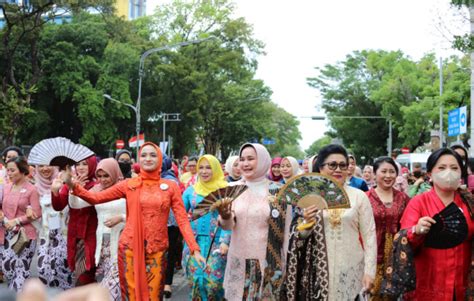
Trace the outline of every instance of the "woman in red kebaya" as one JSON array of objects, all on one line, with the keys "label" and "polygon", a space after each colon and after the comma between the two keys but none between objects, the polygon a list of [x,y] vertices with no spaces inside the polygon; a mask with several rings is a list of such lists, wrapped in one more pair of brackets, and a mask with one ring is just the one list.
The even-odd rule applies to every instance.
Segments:
[{"label": "woman in red kebaya", "polygon": [[[471,263],[471,241],[474,230],[474,223],[470,216],[469,208],[458,191],[463,163],[459,155],[451,149],[443,148],[431,154],[427,162],[427,170],[433,182],[433,188],[429,191],[416,196],[409,202],[401,220],[401,229],[408,229],[408,240],[415,252],[416,288],[414,295],[414,300],[439,301],[463,300],[468,283],[468,274]],[[460,208],[466,219],[468,227],[468,236],[461,244],[447,249],[437,249],[424,246],[424,240],[431,227],[436,222],[431,218],[453,202]]]},{"label": "woman in red kebaya", "polygon": [[125,180],[101,192],[91,192],[81,187],[77,181],[72,179],[69,172],[62,173],[62,178],[75,195],[94,205],[103,203],[125,197],[127,209],[126,225],[119,239],[118,265],[123,300],[137,301],[162,300],[164,291],[166,254],[168,247],[168,233],[167,224],[169,212],[172,208],[178,225],[189,248],[191,253],[201,266],[206,266],[206,261],[201,255],[199,247],[195,240],[184,206],[178,185],[173,180],[161,179],[162,153],[158,146],[147,141],[141,148],[139,152],[140,173],[138,177]]},{"label": "woman in red kebaya", "polygon": [[[67,256],[68,266],[75,276],[76,285],[83,285],[95,282],[95,253],[96,247],[97,213],[94,206],[78,209],[70,208],[69,217],[67,239]],[[81,181],[81,185],[88,190],[96,185],[95,178],[95,173],[97,165],[96,156],[91,157],[76,164],[75,168],[77,176]],[[69,205],[69,189],[67,185],[63,185],[61,179],[55,179],[51,187],[52,195],[52,206],[57,211],[62,211],[65,207]]]},{"label": "woman in red kebaya", "polygon": [[371,301],[384,300],[392,300],[385,296],[381,296],[379,292],[382,282],[385,269],[393,249],[393,240],[394,236],[400,229],[400,220],[409,200],[409,196],[404,193],[393,188],[398,172],[397,166],[393,159],[389,157],[381,157],[374,162],[373,169],[375,176],[376,186],[372,188],[366,193],[372,206],[376,226],[377,248],[377,273],[374,283],[374,287],[371,292],[372,296]]}]

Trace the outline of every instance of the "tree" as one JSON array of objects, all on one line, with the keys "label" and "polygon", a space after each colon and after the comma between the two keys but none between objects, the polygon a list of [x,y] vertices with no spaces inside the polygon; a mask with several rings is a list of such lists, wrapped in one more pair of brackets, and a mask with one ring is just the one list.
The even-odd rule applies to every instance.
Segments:
[{"label": "tree", "polygon": [[0,5],[5,22],[5,26],[0,33],[2,42],[0,53],[3,62],[0,68],[2,79],[2,86],[0,92],[0,108],[3,112],[0,121],[0,131],[3,142],[7,144],[12,144],[25,116],[32,112],[31,105],[34,100],[33,96],[38,90],[37,85],[42,75],[39,40],[44,27],[49,21],[75,10],[92,7],[110,11],[112,4],[110,0],[94,1],[87,0],[77,1],[49,1],[33,0],[24,5],[4,4]]},{"label": "tree", "polygon": [[318,154],[321,149],[322,148],[327,145],[331,143],[331,137],[327,136],[322,136],[324,137],[320,138],[312,143],[308,149],[305,152],[307,156],[313,156]]},{"label": "tree", "polygon": [[308,79],[310,85],[320,90],[324,98],[323,107],[327,113],[333,130],[328,133],[329,136],[341,138],[346,146],[352,149],[356,154],[367,158],[376,157],[386,153],[385,147],[387,139],[388,125],[385,120],[363,119],[341,119],[340,116],[380,116],[393,121],[393,147],[406,146],[413,150],[429,141],[431,130],[439,127],[438,109],[441,103],[446,111],[467,104],[469,84],[466,72],[466,59],[450,58],[445,60],[443,74],[445,81],[445,93],[439,98],[439,72],[434,54],[427,54],[417,62],[413,61],[400,52],[370,51],[356,51],[346,57],[346,60],[335,65],[328,65],[321,69],[319,77]]}]

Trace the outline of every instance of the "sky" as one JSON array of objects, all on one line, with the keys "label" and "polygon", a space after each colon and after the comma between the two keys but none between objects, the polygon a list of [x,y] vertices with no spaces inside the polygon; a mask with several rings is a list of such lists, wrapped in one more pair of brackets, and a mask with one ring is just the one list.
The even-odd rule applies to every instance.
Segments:
[{"label": "sky", "polygon": [[[321,98],[317,90],[307,85],[307,78],[318,76],[315,68],[345,60],[345,56],[356,50],[370,49],[393,50],[400,50],[416,61],[426,53],[433,52],[438,56],[461,55],[450,48],[450,40],[453,34],[468,32],[469,26],[463,14],[449,6],[449,0],[401,0],[397,1],[379,0],[341,0],[337,1],[305,0],[284,1],[280,0],[235,0],[236,8],[235,16],[245,18],[247,22],[253,25],[254,37],[264,42],[266,55],[258,57],[258,66],[256,78],[263,80],[273,91],[272,100],[299,119],[302,136],[299,147],[304,151],[316,140],[322,137],[328,129],[326,121],[311,120],[310,116],[325,116],[324,112],[320,110]],[[147,0],[147,15],[152,14],[157,4],[170,1],[158,0]]]}]

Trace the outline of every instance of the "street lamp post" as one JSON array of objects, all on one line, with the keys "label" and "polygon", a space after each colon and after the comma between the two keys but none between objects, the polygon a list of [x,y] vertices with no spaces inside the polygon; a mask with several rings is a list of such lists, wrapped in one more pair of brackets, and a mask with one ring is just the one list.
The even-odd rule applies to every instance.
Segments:
[{"label": "street lamp post", "polygon": [[135,112],[136,116],[136,121],[137,153],[137,161],[138,163],[139,139],[141,123],[141,100],[142,82],[144,75],[144,64],[145,60],[150,54],[161,51],[185,46],[193,44],[197,44],[209,40],[216,38],[212,36],[204,39],[195,40],[178,43],[157,48],[153,48],[146,51],[142,54],[140,58],[139,71],[139,79],[138,96],[137,101],[135,106],[113,99],[110,95],[106,94],[102,95],[106,98],[112,101],[120,103],[129,107]]},{"label": "street lamp post", "polygon": [[139,142],[140,126],[140,111],[139,107],[134,106],[130,104],[117,100],[111,97],[111,96],[107,94],[103,94],[103,98],[104,97],[109,100],[126,106],[130,108],[135,112],[136,118],[136,135],[137,139],[136,143],[136,159],[138,163]]},{"label": "street lamp post", "polygon": [[209,40],[216,38],[212,36],[207,38],[183,42],[156,48],[149,49],[142,54],[140,58],[139,71],[139,80],[138,95],[136,107],[137,111],[137,138],[138,138],[140,126],[140,114],[141,100],[142,82],[144,75],[144,64],[145,60],[150,54],[158,52],[165,50],[169,50],[175,48],[186,46],[193,44],[197,44]]},{"label": "street lamp post", "polygon": [[[331,116],[331,118],[338,119],[384,119],[388,120],[389,124],[389,130],[387,144],[387,148],[388,156],[391,156],[392,148],[392,121],[390,117],[376,116]],[[324,116],[311,116],[312,121],[313,120],[324,120],[327,118]]]}]

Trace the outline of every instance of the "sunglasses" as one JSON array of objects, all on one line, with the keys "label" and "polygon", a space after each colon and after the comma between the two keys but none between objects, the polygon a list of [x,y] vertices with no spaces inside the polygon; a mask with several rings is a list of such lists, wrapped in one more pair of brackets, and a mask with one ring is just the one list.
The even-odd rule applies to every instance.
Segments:
[{"label": "sunglasses", "polygon": [[333,171],[337,169],[339,166],[339,169],[343,171],[348,169],[348,164],[344,162],[340,163],[334,162],[328,162],[330,163],[325,163],[321,164],[321,168],[322,167],[326,165],[327,165],[328,168]]}]

